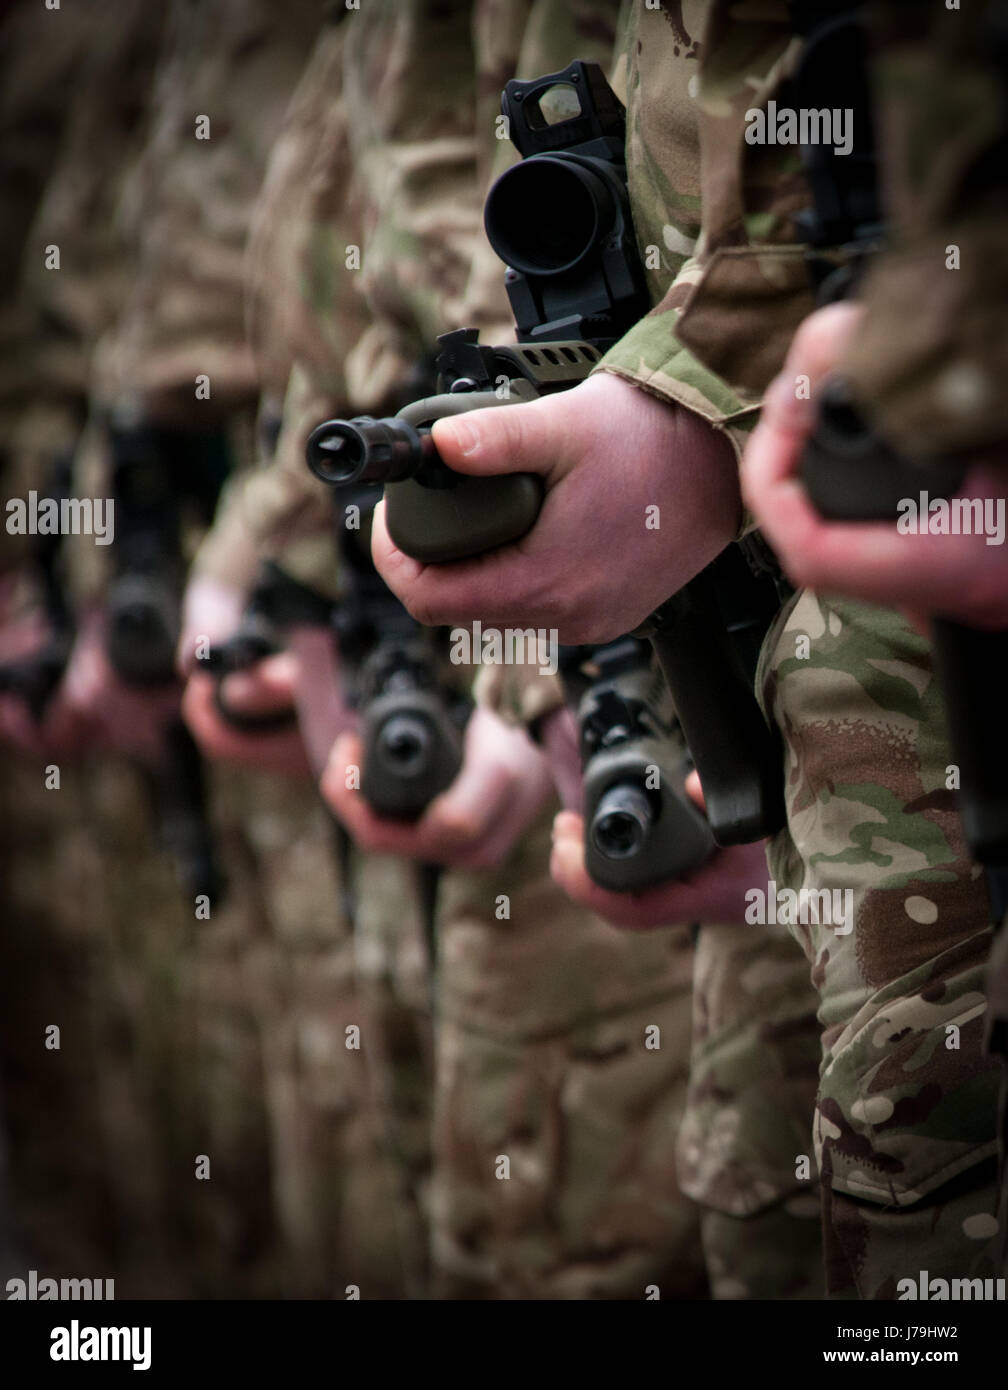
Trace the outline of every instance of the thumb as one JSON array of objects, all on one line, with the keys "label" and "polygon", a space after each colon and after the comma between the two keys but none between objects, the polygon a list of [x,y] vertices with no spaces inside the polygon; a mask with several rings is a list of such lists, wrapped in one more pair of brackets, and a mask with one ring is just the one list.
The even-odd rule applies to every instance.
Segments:
[{"label": "thumb", "polygon": [[575,393],[560,393],[537,400],[476,410],[438,420],[431,431],[434,442],[444,463],[453,470],[469,474],[492,475],[516,472],[535,472],[545,476],[566,457],[570,434],[568,424],[570,408],[563,397]]}]

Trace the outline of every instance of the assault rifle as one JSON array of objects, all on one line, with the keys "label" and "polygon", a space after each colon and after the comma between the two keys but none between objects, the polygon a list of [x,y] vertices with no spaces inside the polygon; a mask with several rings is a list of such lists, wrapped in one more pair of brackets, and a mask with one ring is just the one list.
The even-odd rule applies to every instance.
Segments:
[{"label": "assault rifle", "polygon": [[707,858],[715,846],[708,821],[684,793],[684,782],[692,764],[677,725],[667,684],[656,666],[649,643],[629,635],[602,647],[561,649],[561,671],[568,694],[577,701],[577,717],[582,765],[586,869],[595,883],[612,891],[636,891],[690,872]]},{"label": "assault rifle", "polygon": [[[474,330],[464,329],[440,337],[439,394],[410,404],[394,418],[325,421],[309,437],[306,462],[316,475],[337,488],[364,482],[385,484],[386,524],[397,547],[426,564],[462,559],[520,539],[534,525],[542,500],[541,479],[528,473],[476,479],[451,472],[437,454],[430,431],[437,418],[473,409],[517,403],[574,386],[585,378],[606,350],[650,308],[645,279],[633,236],[624,163],[625,111],[596,64],[576,61],[562,72],[506,86],[502,106],[522,161],[503,174],[488,193],[484,220],[489,242],[507,266],[505,281],[520,340],[515,346],[483,346]],[[769,834],[783,822],[781,751],[754,698],[754,634],[761,637],[780,604],[775,590],[749,572],[736,547],[731,548],[652,616],[644,632],[654,647],[704,787],[709,823],[718,844],[745,842]],[[628,835],[625,854],[590,861],[610,886],[635,887],[670,876],[661,852],[646,851],[651,829],[638,837],[628,820],[609,846]],[[683,815],[685,830],[662,827],[695,843],[692,807],[675,797],[651,806],[657,817]],[[606,779],[589,776],[593,796],[608,793]],[[586,823],[595,824],[597,805],[587,804]]]},{"label": "assault rifle", "polygon": [[[115,572],[106,600],[106,652],[111,666],[125,683],[140,688],[166,685],[175,680],[175,655],[180,629],[180,608],[186,568],[183,553],[184,502],[193,505],[200,521],[209,525],[229,461],[224,433],[191,433],[145,422],[127,426],[111,422],[108,429],[116,523]],[[143,769],[160,842],[174,860],[181,889],[186,897],[206,896],[215,903],[224,891],[208,813],[202,760],[193,738],[180,718],[166,730],[164,766]]]},{"label": "assault rifle", "polygon": [[[462,689],[453,689],[444,679],[445,652],[439,646],[440,634],[417,623],[384,583],[374,567],[370,551],[370,516],[380,496],[378,488],[366,486],[344,491],[337,525],[341,556],[341,597],[333,612],[333,624],[351,704],[360,711],[363,748],[361,791],[376,814],[406,820],[416,819],[437,795],[449,787],[462,767],[464,731],[473,705]],[[351,527],[346,524],[350,507],[365,525]]]}]

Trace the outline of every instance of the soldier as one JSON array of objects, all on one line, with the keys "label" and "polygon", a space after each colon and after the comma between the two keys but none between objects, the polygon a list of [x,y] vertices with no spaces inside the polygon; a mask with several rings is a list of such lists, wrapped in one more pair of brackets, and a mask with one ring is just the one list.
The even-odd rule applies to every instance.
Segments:
[{"label": "soldier", "polygon": [[[187,589],[180,661],[187,676],[186,717],[207,755],[234,763],[320,766],[334,734],[349,715],[340,706],[330,627],[294,621],[286,635],[290,650],[223,679],[220,692],[227,708],[252,713],[275,700],[292,702],[317,668],[323,682],[321,699],[299,699],[306,721],[292,750],[290,733],[235,729],[221,717],[213,678],[200,669],[200,641],[228,639],[236,628],[261,542],[288,579],[311,589],[323,608],[339,594],[334,512],[308,478],[302,464],[304,412],[337,411],[346,399],[344,357],[368,322],[356,274],[341,273],[349,246],[360,246],[359,203],[353,189],[342,88],[347,15],[336,12],[319,30],[272,155],[253,215],[246,265],[251,342],[263,395],[261,414],[275,416],[276,447],[234,485],[194,560]],[[431,1038],[428,979],[413,869],[386,856],[361,856],[343,844],[341,898],[347,909],[346,976],[355,1012],[339,1004],[339,1018],[326,1018],[317,1001],[298,1001],[314,1034],[325,1038],[347,1025],[359,1030],[355,1049],[339,1048],[368,1088],[356,1103],[369,1124],[373,1153],[346,1151],[340,1173],[323,1123],[336,1076],[330,1049],[320,1045],[299,1063],[313,1078],[302,1104],[313,1124],[287,1158],[290,1228],[305,1258],[334,1270],[327,1292],[355,1282],[364,1297],[379,1295],[396,1269],[395,1296],[425,1297],[428,1287],[424,1194],[429,1175]],[[381,1250],[390,1268],[379,1283],[375,1258]],[[332,319],[320,317],[315,304],[324,303]]]},{"label": "soldier", "polygon": [[[921,492],[952,492],[937,474],[951,459],[965,466],[960,492],[994,518],[1004,506],[1004,474],[994,447],[1005,434],[1005,412],[999,393],[990,389],[1002,337],[1003,296],[997,293],[1001,261],[983,249],[1004,237],[1003,120],[989,117],[1004,106],[1004,49],[995,13],[911,15],[902,7],[885,5],[872,16],[876,152],[889,224],[886,251],[875,258],[854,303],[819,310],[800,326],[746,457],[743,478],[747,496],[787,567],[811,585],[861,600],[906,606],[914,614],[908,644],[927,631],[925,614],[935,613],[990,632],[1003,631],[1007,620],[1004,549],[977,529],[967,535],[912,533],[878,523],[834,524],[819,517],[794,475],[815,420],[816,400],[796,399],[793,384],[800,372],[815,386],[828,374],[839,373],[878,434],[919,471],[919,483],[909,488],[915,507]],[[1005,1017],[1004,865],[990,865],[991,921],[998,928],[987,983],[987,1030],[995,1052],[1004,1052]],[[915,907],[933,921],[919,924],[922,936],[949,917],[945,899],[928,887]],[[979,1244],[994,1218],[972,1195],[962,1219]],[[956,132],[943,141],[941,179],[932,161],[916,158],[928,131]],[[856,1202],[837,1195],[849,1227],[856,1229],[860,1215]],[[998,1235],[1005,1249],[1006,1193],[1003,1176]],[[963,757],[962,790],[968,793],[968,770]],[[983,751],[997,767],[997,748]],[[1004,1097],[1002,1093],[1002,1165],[1004,1158]],[[877,1255],[869,1244],[865,1264]]]},{"label": "soldier", "polygon": [[[133,1089],[122,1048],[107,1045],[122,1020],[119,995],[109,977],[123,922],[103,886],[115,873],[116,857],[95,826],[94,806],[71,763],[81,752],[81,728],[64,706],[38,722],[20,694],[0,698],[4,735],[16,745],[6,764],[3,822],[9,868],[5,874],[3,1087],[11,1129],[9,1173],[23,1260],[39,1268],[125,1274],[137,1289],[164,1296],[179,1292],[178,1273],[163,1260],[165,1232],[151,1211],[148,1175],[156,1168],[151,1119]],[[54,465],[76,445],[84,413],[88,357],[96,335],[113,312],[123,276],[111,227],[122,167],[135,149],[162,21],[136,2],[60,12],[23,4],[6,18],[4,52],[14,70],[3,78],[5,149],[18,164],[4,188],[23,191],[26,200],[5,219],[5,235],[17,226],[24,239],[23,257],[10,247],[5,264],[19,261],[20,337],[5,359],[5,452],[10,462],[7,483],[14,497],[51,490]],[[31,664],[55,636],[36,572],[37,548],[54,542],[12,538],[4,560],[17,556],[27,606],[4,612],[4,657]],[[103,830],[121,829],[136,812],[135,801],[105,821]],[[141,894],[152,886],[149,873],[134,880]],[[27,1264],[6,1264],[9,1273],[23,1276]],[[88,905],[105,898],[106,913],[94,913]],[[96,983],[94,994],[80,986],[84,978]],[[72,1148],[57,1136],[74,1134]]]},{"label": "soldier", "polygon": [[[820,991],[824,1057],[815,1129],[826,1240],[827,1289],[833,1296],[894,1297],[897,1279],[918,1267],[953,1277],[990,1270],[989,1240],[997,1233],[993,1171],[996,1070],[981,1056],[982,975],[991,940],[981,895],[954,810],[941,793],[948,758],[926,642],[896,615],[798,592],[782,611],[764,646],[764,700],[785,738],[789,825],[771,845],[771,879],[790,888],[849,888],[853,894],[853,931],[795,927]],[[784,5],[749,18],[714,3],[702,31],[685,31],[680,10],[636,11],[636,62],[629,73],[631,190],[639,242],[685,250],[666,189],[680,158],[674,135],[681,112],[698,102],[703,159],[702,233],[696,258],[684,261],[656,311],[632,328],[586,384],[547,401],[439,422],[434,440],[448,465],[472,473],[531,468],[544,474],[550,506],[520,548],[444,571],[420,566],[396,551],[379,523],[374,558],[389,584],[429,621],[453,621],[478,612],[485,622],[554,622],[568,639],[599,639],[636,624],[746,527],[737,483],[738,456],[756,417],[760,396],[782,359],[797,317],[810,305],[802,248],[795,241],[789,215],[806,200],[797,168],[781,173],[781,152],[746,144],[746,112],[775,96],[799,48]],[[672,524],[643,540],[644,507],[669,506]],[[612,506],[611,458],[629,449],[636,467],[622,472],[619,504]],[[603,551],[616,557],[617,578],[571,560]],[[809,638],[811,664],[796,660],[796,633]],[[690,55],[700,51],[702,72],[690,88]]]},{"label": "soldier", "polygon": [[[252,770],[231,770],[215,776],[215,804],[224,841],[235,846],[227,900],[210,911],[185,988],[201,1026],[194,1066],[201,1087],[186,1110],[200,1146],[224,1168],[233,1191],[209,1218],[262,1251],[262,1274],[276,1294],[343,1296],[349,1286],[375,1297],[422,1291],[405,1195],[385,1124],[384,1076],[358,1038],[368,1006],[354,969],[354,946],[340,908],[342,886],[334,868],[330,826],[306,789]],[[246,336],[246,236],[266,160],[319,27],[318,6],[308,0],[277,14],[271,5],[179,6],[175,41],[161,67],[159,116],[137,182],[151,188],[147,225],[140,229],[141,266],[130,304],[100,354],[96,395],[112,418],[132,407],[157,426],[228,435],[236,457],[250,459],[261,370]],[[255,556],[249,545],[225,551],[233,583],[251,574]],[[218,636],[209,625],[187,630],[203,647]],[[216,998],[213,1022],[201,1003]],[[238,699],[232,684],[221,698]],[[244,1136],[254,1126],[254,1146]]]},{"label": "soldier", "polygon": [[[493,874],[449,873],[443,878],[438,923],[437,1106],[432,1214],[432,1248],[438,1293],[490,1296],[642,1296],[647,1283],[659,1284],[666,1297],[701,1289],[695,1216],[674,1187],[672,1151],[682,1100],[688,1032],[689,940],[683,929],[643,941],[623,940],[558,900],[545,875],[546,823],[540,816],[533,837],[522,840]],[[469,318],[463,303],[464,278],[478,231],[482,192],[472,178],[477,149],[492,140],[493,123],[475,140],[472,135],[472,58],[459,13],[437,17],[403,6],[385,21],[376,8],[349,18],[346,61],[350,137],[366,207],[383,211],[373,241],[362,232],[363,282],[376,322],[345,361],[349,399],[360,408],[352,383],[386,379],[384,372],[361,369],[382,361],[381,344],[406,365],[428,349],[437,329]],[[469,733],[484,770],[460,779],[455,803],[444,797],[443,815],[465,817],[466,831],[451,849],[437,815],[411,833],[375,822],[357,797],[343,797],[345,764],[360,760],[356,744],[337,744],[323,787],[363,846],[483,863],[500,857],[545,796],[545,771],[531,746],[478,712]],[[306,412],[303,363],[298,365],[280,438],[281,469],[286,461],[286,442],[323,416]],[[498,94],[510,30],[476,24]],[[432,100],[430,72],[448,80],[468,63],[469,77],[455,83],[451,107]],[[311,550],[291,528],[279,532],[292,567],[304,564]],[[629,1130],[618,1109],[632,1078],[638,1113]],[[481,308],[496,324],[505,318],[499,282],[492,307]],[[432,189],[449,220],[436,222],[425,209]],[[486,818],[492,805],[508,812],[492,838]]]},{"label": "soldier", "polygon": [[[100,1235],[123,1291],[341,1294],[349,1281],[392,1296],[409,1286],[400,1254],[396,1182],[382,1161],[381,1111],[347,1033],[359,1024],[360,1008],[325,821],[308,790],[261,776],[221,774],[214,789],[231,887],[229,899],[201,925],[160,861],[145,851],[139,779],[116,757],[69,776],[76,844],[96,825],[102,842],[79,857],[67,851],[59,895],[74,907],[76,932],[89,934],[88,969],[98,981],[95,1010],[70,1032],[78,1039],[90,1028],[102,1039],[91,1050],[66,1052],[85,1074],[84,1092],[101,1097],[75,1158],[78,1172],[59,1185],[74,1193],[100,1180],[103,1196],[89,1208],[113,1207],[116,1229]],[[141,262],[128,299],[101,292],[97,271],[81,272],[79,244],[63,232],[86,226],[113,268],[121,245],[70,198],[95,171],[98,151],[112,160],[118,192],[123,148],[94,135],[99,87],[90,87],[81,109],[92,118],[68,160],[61,194],[48,197],[46,231],[59,214],[60,241],[77,296],[61,280],[48,291],[66,311],[96,303],[102,326],[117,318],[103,348],[94,403],[105,411],[140,408],[149,420],[171,425],[204,406],[215,422],[227,417],[244,451],[257,387],[256,366],[243,341],[243,256],[248,210],[316,20],[315,5],[305,3],[279,17],[248,5],[174,6],[156,85],[156,121],[142,160],[128,176],[118,225]],[[83,642],[60,701],[116,748],[151,748],[165,713],[174,718],[177,691],[156,705],[111,683],[96,640],[82,665]],[[75,575],[83,613],[101,600],[107,575],[81,566]],[[109,74],[110,49],[102,47],[106,89],[131,95],[151,85],[150,68],[119,84]],[[22,853],[23,881],[53,885],[31,856]],[[33,1156],[53,1145],[35,1122]],[[48,835],[28,823],[23,837],[44,845]],[[199,374],[209,377],[209,400],[195,395]],[[65,1222],[83,1240],[92,1234],[80,1219]],[[131,1071],[135,1052],[151,1059],[143,1073]],[[131,1040],[127,1051],[106,1045],[109,1036]],[[91,454],[101,464],[100,433],[94,430]],[[137,903],[144,903],[146,928],[138,930]],[[160,1097],[156,1114],[145,1098],[151,1089]]]},{"label": "soldier", "polygon": [[[686,1105],[675,1150],[679,1185],[700,1207],[702,1244],[713,1298],[818,1298],[823,1287],[819,1208],[807,1181],[819,1052],[815,994],[809,984],[807,967],[782,926],[755,933],[745,923],[745,890],[760,878],[765,855],[762,843],[719,851],[686,881],[626,897],[603,891],[588,878],[584,866],[582,818],[566,809],[555,820],[551,860],[552,875],[570,896],[606,920],[638,930],[671,923],[694,924],[692,1043]],[[678,129],[674,192],[666,189],[661,262],[650,278],[657,299],[698,234],[699,172],[685,126]],[[514,715],[530,720],[549,747],[552,728],[543,718],[546,681],[538,680],[524,694],[510,695]],[[620,34],[612,80],[622,98],[637,71],[633,28]],[[478,262],[470,285],[491,284],[488,262],[498,260],[488,253]],[[697,45],[680,29],[687,74],[697,67]],[[554,772],[563,780],[564,753],[557,739],[549,750]],[[556,53],[553,60],[528,64],[528,74],[563,65]]]}]

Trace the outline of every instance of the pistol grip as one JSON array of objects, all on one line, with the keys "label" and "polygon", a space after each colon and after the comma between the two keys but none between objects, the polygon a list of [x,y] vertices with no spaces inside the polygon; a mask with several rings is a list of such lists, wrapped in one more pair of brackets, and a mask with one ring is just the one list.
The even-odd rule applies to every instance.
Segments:
[{"label": "pistol grip", "polygon": [[703,571],[677,594],[670,607],[670,619],[649,635],[671,693],[679,721],[700,778],[708,817],[715,840],[722,846],[751,842],[775,833],[785,824],[783,753],[777,733],[766,724],[749,680],[728,649],[709,576]]},{"label": "pistol grip", "polygon": [[933,490],[936,495],[949,496],[957,491],[962,481],[962,468],[951,465],[918,468],[890,448],[874,431],[853,401],[846,380],[836,376],[826,383],[817,398],[819,413],[816,431],[805,446],[800,466],[803,483],[811,501],[823,517],[836,520],[896,520],[900,500],[907,498],[917,499],[922,489]]}]

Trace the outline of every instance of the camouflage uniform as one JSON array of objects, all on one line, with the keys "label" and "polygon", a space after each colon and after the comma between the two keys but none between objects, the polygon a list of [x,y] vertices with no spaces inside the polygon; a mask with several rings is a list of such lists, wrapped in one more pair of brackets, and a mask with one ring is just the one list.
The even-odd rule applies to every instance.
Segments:
[{"label": "camouflage uniform", "polygon": [[[231,872],[232,894],[204,931],[188,989],[204,1029],[208,1020],[199,1001],[217,994],[230,1000],[229,1012],[199,1039],[210,1116],[233,1113],[226,1125],[215,1122],[216,1145],[240,1182],[241,1128],[260,1109],[265,1128],[270,1221],[277,1241],[269,1269],[275,1291],[286,1295],[339,1296],[352,1283],[368,1298],[423,1293],[423,1249],[410,1187],[426,1160],[413,1113],[392,1132],[390,1090],[403,1087],[421,1065],[427,1044],[411,1012],[389,1012],[369,984],[361,944],[339,912],[340,884],[334,872],[330,826],[310,791],[250,771],[216,770],[215,789],[222,836],[240,853]],[[141,236],[140,271],[128,310],[101,354],[98,392],[111,402],[135,395],[155,418],[229,418],[246,458],[251,458],[250,418],[261,385],[272,390],[281,370],[254,354],[247,338],[246,314],[260,309],[258,296],[248,303],[247,237],[268,152],[299,114],[287,106],[322,25],[316,0],[302,0],[279,15],[273,5],[181,6],[176,44],[159,74],[164,100],[137,183],[157,190],[158,218]],[[255,549],[228,528],[229,507],[214,540],[221,576],[239,587],[251,572]],[[250,1088],[227,1059],[233,1038],[245,1039],[259,1078]],[[409,979],[419,971],[408,919],[402,923],[400,969]],[[193,404],[193,381],[198,372],[210,377],[211,400]],[[193,121],[207,114],[211,139],[194,140]]]},{"label": "camouflage uniform", "polygon": [[[961,12],[917,10],[889,2],[872,8],[871,22],[877,133],[888,221],[887,250],[869,269],[859,293],[865,309],[841,368],[879,433],[921,468],[921,489],[929,489],[928,468],[937,460],[997,459],[1007,431],[1003,394],[994,384],[1004,376],[1004,259],[992,250],[1004,242],[1004,159],[1008,87],[998,7]],[[991,954],[986,985],[988,1046],[1004,1063],[1008,1053],[1008,931],[999,929]],[[1008,1186],[1004,1168],[1008,1142],[1008,1087],[1003,1080],[1001,1100],[1001,1203],[999,1219],[1003,1258],[1008,1262]]]},{"label": "camouflage uniform", "polygon": [[[124,1059],[118,991],[111,983],[111,945],[122,925],[103,887],[115,873],[92,802],[72,770],[63,766],[60,791],[45,790],[45,757],[7,754],[2,812],[5,842],[3,964],[5,1026],[1,1059],[12,1137],[9,1153],[10,1185],[22,1250],[19,1264],[8,1254],[3,1276],[23,1275],[27,1265],[79,1273],[124,1274],[136,1289],[165,1296],[179,1292],[178,1272],[165,1257],[165,1229],[146,1203],[156,1165],[150,1122]],[[91,282],[116,264],[107,239],[121,162],[137,135],[134,125],[156,53],[160,18],[131,0],[62,12],[24,4],[5,20],[4,52],[14,70],[4,77],[4,163],[12,154],[10,218],[5,217],[5,265],[14,266],[20,257],[6,236],[24,236],[16,347],[5,343],[4,440],[11,493],[44,488],[48,461],[55,450],[73,446],[80,428],[88,351],[103,313]],[[61,1028],[60,1051],[46,1049],[44,1029],[52,1022]],[[44,268],[48,247],[59,247],[60,270]],[[83,906],[104,899],[108,910],[102,918]],[[110,781],[100,772],[96,800],[100,803]],[[143,893],[151,882],[138,874],[135,886]],[[118,1115],[102,1103],[115,1097]]]},{"label": "camouflage uniform", "polygon": [[[931,9],[885,0],[870,10],[879,153],[888,223],[886,252],[871,268],[858,294],[866,307],[843,366],[879,433],[924,468],[943,455],[969,455],[1004,443],[1006,406],[997,384],[1005,378],[1003,315],[1006,291],[1004,258],[992,250],[1004,241],[1004,140],[1008,96],[1000,6]],[[893,352],[893,326],[899,324],[898,352]],[[954,270],[947,264],[953,247],[959,256]]]},{"label": "camouflage uniform", "polygon": [[[544,815],[497,874],[445,873],[439,903],[434,1171],[429,1200],[435,1293],[443,1297],[642,1297],[647,1284],[658,1284],[665,1298],[704,1292],[696,1215],[675,1186],[673,1150],[685,1089],[691,951],[686,931],[666,931],[648,940],[618,935],[562,898],[547,876],[549,817]],[[371,6],[344,21],[347,138],[352,157],[348,209],[335,209],[325,191],[337,182],[324,166],[341,168],[334,109],[324,119],[326,157],[313,166],[306,230],[291,236],[302,248],[301,304],[291,317],[299,331],[314,311],[315,346],[299,344],[278,449],[279,467],[251,482],[243,500],[273,556],[298,577],[336,596],[328,503],[310,505],[303,461],[304,433],[328,411],[375,407],[446,327],[472,322],[495,331],[509,321],[498,264],[492,293],[474,296],[465,281],[481,237],[482,180],[498,149],[493,135],[501,85],[514,71],[523,30],[516,6],[479,5],[470,20],[468,7]],[[540,22],[562,47],[523,56],[528,75],[582,56],[605,56],[612,44],[613,6],[585,5],[575,47],[567,50],[558,6],[539,6]],[[344,246],[355,241],[363,250],[361,273],[343,273]],[[352,337],[363,304],[367,330]],[[485,125],[474,135],[474,103]]]},{"label": "camouflage uniform", "polygon": [[[24,969],[3,976],[20,987],[6,1014],[33,1065],[43,1019],[63,1022],[64,1051],[46,1057],[46,1082],[74,1139],[73,1170],[63,1173],[51,1126],[10,1107],[21,1141],[11,1161],[21,1194],[42,1179],[52,1215],[32,1211],[32,1247],[55,1268],[115,1274],[119,1295],[339,1295],[352,1282],[367,1296],[398,1296],[417,1287],[405,1258],[398,1176],[387,1166],[381,1058],[376,1059],[333,868],[327,822],[310,791],[263,775],[218,772],[213,780],[216,815],[230,894],[208,923],[194,922],[163,861],[149,852],[138,777],[123,762],[63,768],[63,790],[34,811],[37,764],[13,785],[20,812],[14,887],[21,906],[4,941]],[[78,221],[68,211],[102,155],[121,157],[115,129],[99,139],[94,91],[84,106],[94,147],[77,145],[66,175],[47,195],[43,229],[57,222],[67,280],[52,284],[64,320],[93,307],[84,345],[117,314],[104,346],[94,399],[103,406],[134,398],[158,418],[175,418],[193,398],[194,376],[205,370],[211,377],[210,415],[251,412],[257,387],[255,363],[244,344],[244,240],[263,164],[317,22],[317,6],[306,1],[277,16],[269,6],[175,4],[156,86],[156,120],[143,159],[128,172],[113,231],[99,222],[94,251],[138,263],[128,302],[81,257],[80,228],[96,229],[84,196]],[[56,954],[88,987],[54,992],[52,960]],[[43,854],[58,815],[61,852],[55,871]],[[79,585],[81,595],[100,594],[103,575],[92,570]],[[196,142],[194,120],[207,114],[211,140]],[[194,1179],[196,1155],[210,1159],[209,1182]],[[48,980],[44,998],[24,988],[31,978]],[[346,1046],[351,1027],[363,1030],[361,1050]],[[70,1101],[77,1094],[89,1097],[86,1117]]]},{"label": "camouflage uniform", "polygon": [[[0,22],[2,65],[0,69],[0,167],[5,195],[0,254],[8,272],[0,305],[0,473],[9,496],[23,495],[37,477],[32,454],[41,431],[25,425],[26,403],[41,391],[37,356],[40,328],[37,302],[26,286],[29,278],[43,271],[46,244],[31,234],[46,183],[59,159],[70,116],[66,92],[86,78],[88,41],[93,39],[95,16],[74,12],[64,15],[26,4],[9,8]],[[32,544],[27,539],[8,535],[1,564],[6,571],[19,564]],[[47,420],[48,433],[64,443],[74,424],[61,413],[58,421]]]},{"label": "camouflage uniform", "polygon": [[[785,735],[788,824],[771,845],[770,876],[780,887],[853,889],[854,930],[845,936],[826,926],[793,929],[811,964],[825,1033],[814,1137],[823,1205],[828,1291],[837,1296],[893,1297],[897,1280],[923,1268],[947,1277],[991,1273],[988,1243],[997,1231],[992,1165],[997,1071],[982,1055],[983,971],[991,940],[977,870],[966,853],[945,772],[948,758],[928,644],[894,614],[799,592],[782,612],[764,647],[760,684],[767,711]],[[789,214],[808,200],[791,152],[745,144],[745,111],[774,97],[798,50],[783,3],[742,16],[726,2],[709,5],[696,95],[703,153],[699,252],[679,266],[656,311],[628,333],[603,364],[649,391],[697,412],[741,447],[755,417],[760,392],[778,368],[797,321],[813,308],[800,246],[794,244]],[[666,196],[668,172],[678,167],[671,132],[688,95],[675,85],[683,54],[682,17],[690,7],[670,6],[661,17],[639,13],[640,35],[654,35],[638,53],[638,85],[631,80],[632,182],[639,240],[682,248],[683,204]],[[798,632],[811,639],[807,661],[795,648]],[[696,205],[685,209],[695,230]]]},{"label": "camouflage uniform", "polygon": [[[10,269],[0,304],[0,356],[4,365],[0,383],[0,470],[6,495],[22,495],[32,475],[29,469],[16,467],[11,437],[31,375],[24,370],[25,348],[31,345],[31,310],[20,294],[16,271],[41,194],[57,155],[67,113],[64,92],[79,68],[87,27],[78,23],[45,28],[51,16],[39,7],[8,9],[0,23],[0,175],[6,193],[0,247],[3,264]],[[0,1279],[23,1273],[28,1266],[21,1249],[41,1206],[26,1198],[18,1165],[20,1152],[7,1138],[8,1116],[16,1117],[21,1100],[11,1031],[5,1026],[0,1041]],[[8,537],[2,554],[3,582],[13,588],[15,571],[30,551],[30,542]],[[2,872],[4,921],[17,923],[23,907],[5,861]],[[0,802],[0,842],[9,847],[12,827],[23,817],[21,806]],[[20,585],[3,617],[34,600],[30,585]],[[6,786],[19,776],[19,760],[5,750]],[[28,806],[45,796],[36,774],[31,777]],[[2,965],[5,980],[12,974],[6,948]],[[7,948],[9,934],[0,935],[0,947]]]}]

